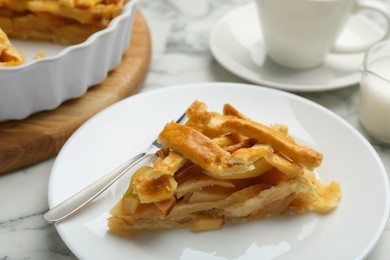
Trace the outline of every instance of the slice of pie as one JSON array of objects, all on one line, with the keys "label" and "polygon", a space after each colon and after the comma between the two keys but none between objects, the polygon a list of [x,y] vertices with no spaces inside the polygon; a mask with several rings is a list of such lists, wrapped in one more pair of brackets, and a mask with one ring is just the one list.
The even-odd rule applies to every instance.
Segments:
[{"label": "slice of pie", "polygon": [[22,64],[24,60],[24,56],[13,46],[12,45],[7,36],[0,28],[0,67],[5,67],[16,66]]},{"label": "slice of pie", "polygon": [[338,206],[341,195],[340,185],[334,181],[327,185],[320,182],[313,170],[321,164],[323,155],[319,152],[298,142],[288,134],[288,127],[279,124],[268,126],[251,120],[227,103],[222,114],[209,111],[204,103],[196,101],[187,109],[188,121],[184,126],[173,122],[167,124],[159,135],[158,140],[163,146],[150,166],[143,166],[134,173],[127,190],[121,199],[112,209],[108,224],[110,231],[117,233],[132,233],[138,231],[165,229],[188,226],[196,231],[218,229],[225,223],[261,219],[289,212],[296,213],[303,213],[312,211],[322,213],[330,212]]},{"label": "slice of pie", "polygon": [[74,44],[82,42],[89,36],[95,32],[105,28],[111,20],[122,12],[123,7],[125,0],[0,0],[0,26],[10,38],[45,40],[66,44]]}]

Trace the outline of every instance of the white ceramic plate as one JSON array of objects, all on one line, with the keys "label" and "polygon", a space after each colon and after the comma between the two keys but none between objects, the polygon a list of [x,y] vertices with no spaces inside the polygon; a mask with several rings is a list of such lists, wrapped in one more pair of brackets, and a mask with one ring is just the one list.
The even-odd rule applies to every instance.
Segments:
[{"label": "white ceramic plate", "polygon": [[329,215],[309,214],[305,215],[277,217],[266,220],[225,227],[221,230],[201,233],[193,233],[187,229],[180,229],[140,234],[129,238],[117,236],[107,232],[107,220],[110,209],[121,197],[129,182],[129,175],[120,180],[86,209],[65,222],[56,224],[56,228],[65,242],[76,255],[83,259],[262,259],[278,257],[285,259],[358,259],[366,256],[380,237],[388,217],[390,206],[388,180],[384,167],[372,146],[352,127],[333,113],[312,102],[292,94],[276,90],[243,84],[221,83],[209,83],[172,87],[137,95],[124,100],[99,113],[82,126],[69,140],[58,155],[51,174],[48,193],[51,208],[100,177],[130,157],[142,151],[158,134],[166,123],[176,118],[196,99],[206,102],[210,110],[221,111],[223,103],[229,102],[252,119],[267,123],[281,123],[289,125],[290,133],[300,142],[324,153],[324,162],[317,172],[324,183],[335,180],[341,184],[343,197],[338,209]]},{"label": "white ceramic plate", "polygon": [[[255,4],[252,3],[233,10],[221,18],[215,25],[210,36],[210,46],[212,53],[218,62],[230,72],[240,77],[253,83],[290,91],[309,92],[321,91],[342,88],[358,83],[360,79],[359,69],[363,59],[363,53],[351,54],[329,54],[322,65],[312,69],[304,70],[295,70],[286,68],[278,65],[268,58],[265,50],[258,16]],[[382,36],[384,32],[378,25],[362,15],[355,15],[349,22],[337,41],[337,44],[343,46],[352,46],[370,43]]]}]

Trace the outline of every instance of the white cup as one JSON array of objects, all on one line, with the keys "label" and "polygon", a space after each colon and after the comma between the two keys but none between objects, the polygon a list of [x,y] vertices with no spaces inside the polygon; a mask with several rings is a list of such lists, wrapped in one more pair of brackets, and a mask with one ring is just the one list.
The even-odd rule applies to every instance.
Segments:
[{"label": "white cup", "polygon": [[[390,17],[387,6],[382,2],[372,0],[361,2],[357,2],[354,0],[256,0],[266,50],[268,55],[274,62],[287,67],[297,69],[307,69],[321,64],[329,52],[342,53],[354,53],[366,51],[372,45],[390,36]],[[363,10],[369,10],[378,12],[385,18],[387,25],[387,29],[383,37],[374,42],[362,46],[348,47],[335,46],[335,41],[346,24],[350,16]]]},{"label": "white cup", "polygon": [[390,64],[390,41],[385,41],[375,45],[366,53],[362,69],[362,77],[360,85],[360,120],[364,128],[371,136],[380,141],[390,144]]}]

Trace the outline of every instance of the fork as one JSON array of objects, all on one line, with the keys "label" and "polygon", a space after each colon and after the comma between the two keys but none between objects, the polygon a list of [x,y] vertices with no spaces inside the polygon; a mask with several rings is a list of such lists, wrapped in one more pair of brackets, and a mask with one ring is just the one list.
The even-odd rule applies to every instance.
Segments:
[{"label": "fork", "polygon": [[[155,152],[161,148],[161,147],[156,138],[151,144],[147,150],[129,159],[121,165],[85,188],[64,201],[55,207],[51,209],[44,215],[44,219],[49,223],[55,223],[60,222],[68,218],[83,208],[97,197],[114,183],[129,170],[140,162],[149,157],[154,156]],[[183,123],[186,116],[184,112],[176,121],[176,123]]]}]

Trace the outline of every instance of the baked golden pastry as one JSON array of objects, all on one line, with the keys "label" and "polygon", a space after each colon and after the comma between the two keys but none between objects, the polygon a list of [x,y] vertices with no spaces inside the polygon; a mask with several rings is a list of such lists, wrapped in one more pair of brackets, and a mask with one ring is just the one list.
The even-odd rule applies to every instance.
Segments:
[{"label": "baked golden pastry", "polygon": [[326,185],[320,182],[313,170],[321,164],[323,155],[318,151],[298,143],[288,132],[287,126],[278,124],[269,126],[251,120],[229,104],[224,105],[223,114],[209,112],[206,105],[196,100],[187,110],[188,121],[184,126],[170,121],[159,135],[158,140],[164,147],[156,153],[157,157],[150,166],[143,166],[133,174],[129,187],[121,199],[111,210],[111,216],[108,220],[109,231],[120,233],[132,233],[136,231],[153,230],[189,226],[196,231],[221,228],[226,223],[264,218],[288,212],[303,213],[312,211],[320,213],[330,212],[338,206],[342,191],[337,181]]},{"label": "baked golden pastry", "polygon": [[16,66],[22,64],[24,60],[24,56],[13,46],[12,45],[7,36],[0,28],[0,67],[5,67]]},{"label": "baked golden pastry", "polygon": [[125,0],[0,0],[0,26],[10,38],[45,40],[65,44],[74,44],[82,42],[89,36],[95,32],[105,28],[111,20],[122,12],[123,7]]}]

